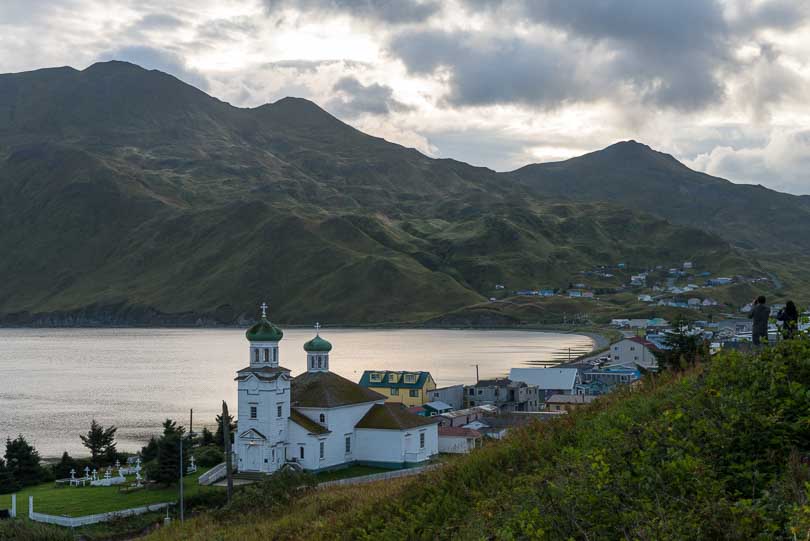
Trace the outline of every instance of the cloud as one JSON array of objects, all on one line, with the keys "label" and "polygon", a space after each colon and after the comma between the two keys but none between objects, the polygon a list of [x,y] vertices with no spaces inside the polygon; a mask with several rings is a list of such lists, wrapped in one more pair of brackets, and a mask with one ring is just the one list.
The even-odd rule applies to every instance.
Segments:
[{"label": "cloud", "polygon": [[338,116],[353,117],[364,114],[381,115],[386,115],[392,112],[405,112],[411,110],[411,107],[393,98],[393,89],[388,86],[375,83],[364,85],[353,76],[346,76],[336,82],[333,89],[338,95],[326,104],[326,108],[335,112]]},{"label": "cloud", "polygon": [[778,190],[796,194],[806,194],[810,185],[810,130],[785,130],[777,129],[773,133],[765,146],[738,148],[727,146],[718,146],[687,163],[692,167],[710,174],[743,182],[762,184]]},{"label": "cloud", "polygon": [[269,13],[274,13],[287,9],[324,16],[336,14],[342,14],[361,19],[368,19],[391,24],[400,24],[424,22],[440,10],[440,3],[436,0],[263,0]]},{"label": "cloud", "polygon": [[127,61],[148,69],[154,69],[168,73],[187,83],[206,91],[209,85],[205,76],[197,71],[188,67],[180,55],[171,51],[145,46],[128,46],[99,54],[99,61],[116,60]]}]

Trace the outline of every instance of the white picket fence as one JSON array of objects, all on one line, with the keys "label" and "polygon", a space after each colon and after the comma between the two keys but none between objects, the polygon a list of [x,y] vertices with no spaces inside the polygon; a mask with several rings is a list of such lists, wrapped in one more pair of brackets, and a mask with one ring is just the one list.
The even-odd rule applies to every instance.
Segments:
[{"label": "white picket fence", "polygon": [[[48,523],[72,528],[92,524],[109,521],[116,518],[132,516],[162,510],[174,504],[173,502],[158,503],[140,507],[98,514],[75,517],[60,516],[34,512],[34,500],[33,496],[29,496],[29,519],[33,521]],[[15,500],[13,497],[12,501],[13,507],[15,504]]]},{"label": "white picket fence", "polygon": [[430,465],[396,470],[363,476],[355,477],[323,482],[318,484],[316,488],[324,488],[334,486],[339,486],[360,484],[383,480],[393,479],[415,475],[434,469],[442,464],[432,464]]}]

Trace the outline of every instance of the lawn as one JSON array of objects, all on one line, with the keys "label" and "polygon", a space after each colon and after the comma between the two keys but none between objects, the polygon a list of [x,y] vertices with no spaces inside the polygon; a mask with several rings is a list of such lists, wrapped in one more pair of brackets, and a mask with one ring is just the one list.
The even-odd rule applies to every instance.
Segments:
[{"label": "lawn", "polygon": [[[34,511],[50,514],[69,516],[73,517],[115,511],[163,502],[175,502],[178,498],[178,486],[142,489],[128,494],[121,493],[118,486],[104,487],[56,487],[53,482],[24,488],[17,496],[17,512],[19,517],[26,517],[28,513],[28,496],[34,496]],[[201,469],[184,479],[184,492],[187,497],[205,490],[221,490],[216,487],[202,486],[198,484],[198,477],[208,469]],[[0,495],[0,508],[11,508],[11,494]]]}]

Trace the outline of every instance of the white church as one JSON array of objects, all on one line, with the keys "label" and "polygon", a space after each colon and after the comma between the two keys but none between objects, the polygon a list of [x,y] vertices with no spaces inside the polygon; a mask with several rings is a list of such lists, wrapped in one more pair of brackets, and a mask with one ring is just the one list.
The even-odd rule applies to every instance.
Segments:
[{"label": "white church", "polygon": [[402,404],[385,402],[384,396],[329,371],[331,344],[320,336],[316,326],[316,336],[304,345],[307,358],[307,371],[293,378],[290,370],[280,366],[279,344],[284,332],[266,318],[266,305],[262,305],[262,318],[245,332],[250,345],[250,365],[237,373],[238,391],[238,425],[235,446],[238,472],[274,472],[285,466],[315,472],[356,464],[393,468],[402,468],[425,462],[438,453],[438,428],[433,419],[409,413]]}]

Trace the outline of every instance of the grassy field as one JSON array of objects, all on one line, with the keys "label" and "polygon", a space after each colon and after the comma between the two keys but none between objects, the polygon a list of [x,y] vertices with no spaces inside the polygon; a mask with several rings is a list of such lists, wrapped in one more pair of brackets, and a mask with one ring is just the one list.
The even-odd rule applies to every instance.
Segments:
[{"label": "grassy field", "polygon": [[318,483],[363,476],[387,472],[392,471],[389,469],[359,465],[356,465],[346,468],[323,472],[316,475],[316,479]]},{"label": "grassy field", "polygon": [[[17,511],[19,517],[28,516],[28,496],[34,496],[34,508],[37,512],[74,517],[121,510],[151,504],[176,501],[178,497],[178,486],[164,488],[147,488],[127,494],[121,493],[118,486],[106,487],[56,487],[52,482],[26,488],[17,494]],[[191,496],[201,491],[210,490],[221,490],[217,488],[198,485],[197,479],[208,469],[202,469],[184,479],[184,491],[186,496]],[[11,494],[0,495],[0,508],[11,508]]]}]

